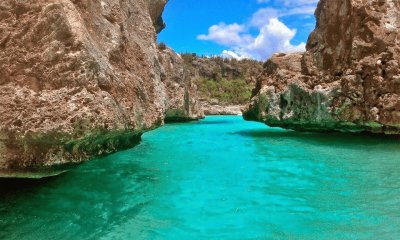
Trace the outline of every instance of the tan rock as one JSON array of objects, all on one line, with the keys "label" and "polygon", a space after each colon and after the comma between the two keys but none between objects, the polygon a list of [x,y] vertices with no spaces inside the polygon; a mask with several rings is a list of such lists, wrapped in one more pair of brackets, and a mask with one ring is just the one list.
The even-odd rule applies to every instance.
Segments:
[{"label": "tan rock", "polygon": [[142,133],[163,123],[167,103],[165,85],[161,80],[163,66],[159,60],[156,44],[156,32],[160,31],[164,25],[161,16],[166,0],[44,0],[36,1],[14,0],[1,0],[0,5],[0,176],[40,177],[53,174],[64,169],[72,163],[79,163],[95,157],[131,147],[139,142]]},{"label": "tan rock", "polygon": [[204,117],[204,113],[201,108],[201,104],[198,97],[197,88],[193,81],[193,79],[185,67],[184,61],[181,56],[170,49],[168,47],[159,49],[159,58],[163,68],[162,80],[165,85],[166,91],[166,112],[165,121],[170,122],[177,122],[197,120]]},{"label": "tan rock", "polygon": [[275,55],[267,62],[264,71],[257,84],[256,93],[244,115],[246,119],[262,121],[270,125],[305,130],[367,131],[377,133],[400,134],[400,90],[397,79],[399,75],[400,47],[400,2],[392,0],[320,0],[316,12],[317,26],[309,38],[306,52],[286,55]]},{"label": "tan rock", "polygon": [[205,114],[208,115],[242,115],[242,108],[245,106],[237,105],[227,105],[213,104],[206,101],[205,100],[202,104],[202,110],[203,108]]}]

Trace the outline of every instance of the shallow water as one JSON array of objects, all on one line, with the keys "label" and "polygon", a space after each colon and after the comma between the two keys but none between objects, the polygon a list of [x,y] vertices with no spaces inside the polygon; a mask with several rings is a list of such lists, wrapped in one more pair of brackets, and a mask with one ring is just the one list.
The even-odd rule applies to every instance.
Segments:
[{"label": "shallow water", "polygon": [[37,182],[11,181],[0,181],[0,239],[188,239],[400,239],[400,151],[398,139],[364,135],[302,133],[267,127],[262,124],[242,121],[241,117],[209,117],[199,122],[184,124],[172,124],[145,134],[142,143],[133,149],[83,164],[72,171],[58,177]]}]

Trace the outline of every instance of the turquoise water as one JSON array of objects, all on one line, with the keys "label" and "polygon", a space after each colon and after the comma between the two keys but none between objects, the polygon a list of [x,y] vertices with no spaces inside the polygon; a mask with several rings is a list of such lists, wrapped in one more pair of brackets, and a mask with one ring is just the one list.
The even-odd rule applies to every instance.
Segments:
[{"label": "turquoise water", "polygon": [[[262,124],[243,121],[240,117],[209,117],[199,122],[184,124],[172,124],[145,134],[142,143],[133,149],[83,164],[72,171],[58,177],[37,182],[0,181],[2,189],[0,203],[0,239],[178,239],[353,239],[400,239],[400,152],[399,139],[335,133],[320,134],[296,132],[270,128]],[[13,189],[12,185],[18,185],[19,190]]]}]

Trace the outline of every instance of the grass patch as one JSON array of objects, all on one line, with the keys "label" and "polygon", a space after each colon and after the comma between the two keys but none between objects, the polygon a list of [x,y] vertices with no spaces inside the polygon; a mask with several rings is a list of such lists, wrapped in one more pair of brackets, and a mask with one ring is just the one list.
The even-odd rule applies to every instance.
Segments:
[{"label": "grass patch", "polygon": [[252,86],[247,83],[245,79],[238,79],[228,80],[224,78],[216,80],[204,78],[196,78],[196,84],[200,93],[200,96],[204,99],[210,101],[213,99],[219,100],[219,103],[226,104],[244,104],[248,102],[251,97]]}]

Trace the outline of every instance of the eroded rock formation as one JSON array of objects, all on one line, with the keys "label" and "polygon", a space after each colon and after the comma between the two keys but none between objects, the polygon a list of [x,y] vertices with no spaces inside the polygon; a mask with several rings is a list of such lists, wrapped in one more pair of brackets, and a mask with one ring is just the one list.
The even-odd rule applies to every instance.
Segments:
[{"label": "eroded rock formation", "polygon": [[240,60],[224,58],[216,56],[212,57],[200,57],[195,54],[182,54],[184,61],[186,71],[191,77],[198,87],[202,108],[206,115],[238,115],[242,113],[241,110],[249,100],[251,96],[251,91],[254,87],[256,82],[256,78],[263,70],[261,62],[255,60],[247,59]]},{"label": "eroded rock formation", "polygon": [[400,2],[393,0],[320,0],[316,11],[317,25],[308,40],[306,53],[282,54],[277,54],[265,63],[264,72],[258,80],[252,101],[244,115],[246,119],[261,121],[269,125],[304,130],[366,131],[375,133],[400,134]]},{"label": "eroded rock formation", "polygon": [[205,117],[197,94],[197,87],[194,83],[192,77],[187,70],[185,66],[184,61],[181,56],[168,47],[159,47],[159,58],[163,67],[162,80],[166,88],[166,111],[165,122],[178,122],[196,120]]},{"label": "eroded rock formation", "polygon": [[1,0],[0,6],[0,176],[22,176],[31,177],[54,174],[57,169],[61,170],[70,164],[82,162],[94,157],[130,147],[137,144],[143,132],[156,127],[163,123],[167,102],[166,85],[162,82],[163,66],[160,62],[156,42],[156,32],[161,31],[164,26],[161,16],[166,0],[45,0],[35,1],[13,0]]}]

